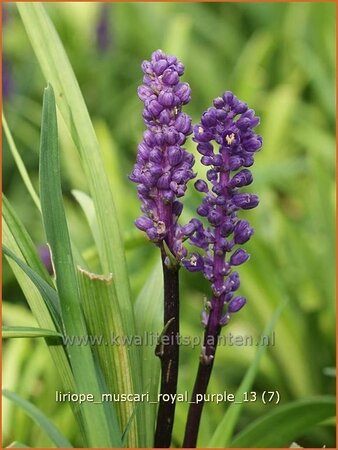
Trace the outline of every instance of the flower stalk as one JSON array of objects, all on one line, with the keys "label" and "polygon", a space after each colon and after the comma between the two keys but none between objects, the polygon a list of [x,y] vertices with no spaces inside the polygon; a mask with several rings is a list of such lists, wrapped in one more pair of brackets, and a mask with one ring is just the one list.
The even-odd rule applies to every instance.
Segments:
[{"label": "flower stalk", "polygon": [[141,208],[143,215],[135,221],[135,225],[147,235],[148,239],[160,248],[162,261],[164,281],[164,330],[162,334],[162,340],[156,348],[156,353],[161,359],[161,398],[159,404],[154,447],[170,447],[175,409],[175,402],[164,401],[163,394],[176,394],[177,386],[179,351],[177,337],[179,333],[179,285],[178,276],[179,262],[188,254],[183,245],[186,230],[178,224],[178,219],[181,214],[183,206],[178,199],[185,194],[187,182],[196,176],[192,170],[195,158],[182,147],[188,135],[192,133],[191,117],[182,112],[182,106],[190,101],[190,88],[188,84],[180,82],[180,77],[184,71],[184,65],[175,57],[164,54],[160,49],[152,54],[151,60],[142,62],[143,83],[138,89],[139,98],[144,102],[143,118],[147,128],[138,147],[137,161],[129,178],[137,184],[138,195],[142,204]]},{"label": "flower stalk", "polygon": [[[212,293],[211,300],[206,303],[202,316],[202,322],[205,327],[204,340],[200,357],[200,362],[189,409],[183,447],[191,448],[196,446],[200,421],[203,408],[203,402],[196,403],[196,395],[206,393],[214,362],[220,330],[229,322],[232,315],[241,309],[247,301],[243,296],[234,296],[234,292],[240,287],[239,276],[233,269],[248,260],[249,254],[239,246],[248,241],[253,234],[253,230],[247,221],[238,218],[238,211],[252,209],[258,205],[258,197],[254,194],[239,192],[240,188],[248,186],[254,180],[248,168],[254,163],[254,153],[261,148],[262,138],[253,132],[253,128],[259,123],[259,119],[247,105],[239,100],[230,92],[225,92],[223,96],[214,99],[214,106],[202,115],[201,123],[194,128],[194,139],[197,143],[197,149],[202,156],[201,163],[211,167],[206,174],[211,186],[204,180],[197,180],[195,184],[197,191],[204,193],[204,198],[197,211],[200,216],[207,219],[209,226],[205,227],[199,220],[193,218],[190,223],[194,228],[190,236],[190,242],[202,250],[202,254],[192,253],[189,258],[183,260],[184,267],[193,272],[202,271],[206,279],[210,281]],[[216,142],[216,152],[214,148]]]},{"label": "flower stalk", "polygon": [[164,322],[165,326],[156,349],[155,354],[160,358],[161,364],[161,382],[160,391],[162,395],[160,399],[156,427],[154,444],[155,448],[165,448],[170,447],[176,403],[171,401],[165,401],[166,395],[163,400],[163,394],[169,395],[172,399],[177,391],[177,385],[179,361],[179,348],[178,344],[179,328],[179,272],[178,267],[168,266],[168,259],[166,253],[162,250],[162,261],[164,281]]}]

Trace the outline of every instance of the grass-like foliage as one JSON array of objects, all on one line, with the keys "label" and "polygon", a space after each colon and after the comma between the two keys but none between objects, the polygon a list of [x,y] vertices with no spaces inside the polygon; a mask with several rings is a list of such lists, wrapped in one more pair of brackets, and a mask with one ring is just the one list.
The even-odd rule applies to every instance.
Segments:
[{"label": "grass-like foliage", "polygon": [[[262,120],[258,130],[265,144],[253,169],[255,192],[259,193],[260,207],[247,214],[256,234],[247,246],[251,259],[241,270],[240,294],[248,298],[248,304],[221,333],[238,339],[219,346],[207,393],[234,393],[238,402],[205,402],[198,438],[198,447],[255,448],[290,447],[295,442],[303,447],[334,447],[335,384],[334,269],[334,5],[329,3],[83,3],[47,4],[19,2],[17,6],[6,3],[3,42],[4,95],[3,234],[3,447],[109,448],[154,446],[161,368],[155,336],[165,332],[163,321],[163,290],[169,293],[168,278],[162,276],[159,251],[133,225],[140,207],[134,186],[128,181],[144,127],[135,88],[143,82],[139,64],[158,48],[178,56],[185,64],[184,80],[192,86],[192,100],[185,108],[195,124],[212,99],[229,89],[255,109]],[[204,298],[210,296],[210,287],[202,275],[180,270],[180,336],[203,339],[200,319]],[[189,344],[180,346],[178,393],[191,395],[202,343]],[[171,447],[182,445],[189,404],[177,401]],[[182,224],[193,218],[202,198],[190,185],[185,196]],[[101,401],[103,394],[148,394],[147,401]],[[93,401],[74,402],[57,400],[58,392],[92,394]],[[147,336],[147,344],[117,345],[112,336]],[[204,179],[206,168],[200,163],[194,142],[187,140],[186,149],[197,157],[194,170]],[[47,243],[53,259],[53,275],[40,256],[39,245]],[[100,337],[94,344],[72,342],[73,337]],[[272,346],[256,344],[262,335]],[[251,337],[253,344],[243,345],[243,337]],[[272,394],[279,402],[265,401]]]}]

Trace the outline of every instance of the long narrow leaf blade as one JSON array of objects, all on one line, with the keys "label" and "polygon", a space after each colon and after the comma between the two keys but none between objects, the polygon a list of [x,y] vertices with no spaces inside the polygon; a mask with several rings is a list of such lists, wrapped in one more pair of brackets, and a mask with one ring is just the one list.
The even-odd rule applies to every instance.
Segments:
[{"label": "long narrow leaf blade", "polygon": [[6,390],[1,391],[5,397],[12,401],[26,412],[45,432],[57,447],[62,448],[74,448],[71,444],[59,431],[41,411],[32,404],[26,400],[22,398],[13,392]]},{"label": "long narrow leaf blade", "polygon": [[[104,276],[88,272],[78,267],[78,277],[83,308],[89,333],[91,337],[99,339],[92,342],[92,348],[99,361],[109,389],[108,393],[133,393],[132,379],[129,375],[130,359],[130,349],[134,344],[132,341],[124,343],[122,339],[130,337],[124,335],[120,311],[115,292],[112,275]],[[116,407],[119,418],[121,431],[126,428],[130,417],[134,415],[135,404],[132,402],[117,402]],[[136,435],[136,423],[134,418],[130,424],[127,441],[128,447],[134,448],[136,445],[134,438]]]},{"label": "long narrow leaf blade", "polygon": [[2,326],[2,338],[19,338],[52,337],[61,337],[61,334],[53,330],[49,330],[41,328],[32,327],[14,326]]},{"label": "long narrow leaf blade", "polygon": [[[56,275],[56,281],[60,300],[65,332],[68,336],[85,336],[87,332],[81,307],[78,287],[67,224],[64,209],[61,187],[56,110],[54,93],[52,88],[49,84],[44,93],[41,133],[40,154],[40,195],[43,219],[47,240],[51,248]],[[80,407],[83,409],[86,422],[88,445],[94,447],[119,447],[121,442],[116,422],[109,425],[103,403],[83,403]],[[67,349],[79,392],[92,393],[97,402],[101,401],[101,393],[91,349],[83,345],[68,345]]]},{"label": "long narrow leaf blade", "polygon": [[[161,332],[163,327],[163,282],[162,267],[160,263],[155,266],[148,280],[137,298],[135,305],[135,316],[139,318],[137,325],[137,331],[139,336],[155,336]],[[143,381],[142,392],[149,392],[151,401],[156,401],[159,387],[160,371],[160,360],[155,354],[155,350],[156,342],[152,342],[151,344],[142,346],[141,350],[143,377]],[[147,445],[153,447],[153,440],[156,418],[156,413],[157,407],[156,403],[148,403],[145,411],[146,415],[145,426],[147,430],[147,435],[150,440]]]},{"label": "long narrow leaf blade", "polygon": [[[21,261],[23,261],[45,280],[52,284],[51,279],[36,253],[35,247],[23,225],[15,214],[10,204],[4,197],[3,200],[3,244]],[[55,325],[49,310],[41,294],[34,284],[30,279],[17,264],[15,261],[9,258],[8,262],[23,292],[31,310],[39,326],[46,329],[54,329]],[[73,374],[64,347],[59,345],[49,345],[49,349],[56,368],[58,370],[64,391],[75,392],[75,384]],[[84,428],[84,419],[82,410],[77,407],[74,403],[70,404],[77,419],[82,435],[85,435]]]},{"label": "long narrow leaf blade", "polygon": [[32,448],[24,444],[17,441],[12,442],[9,446],[5,447],[7,448]]},{"label": "long narrow leaf blade", "polygon": [[57,326],[58,330],[62,330],[62,324],[61,313],[58,295],[56,291],[47,283],[32,269],[26,264],[18,258],[16,256],[11,250],[4,246],[3,249],[3,253],[10,258],[23,270],[38,289],[46,304],[52,316],[56,326]]},{"label": "long narrow leaf blade", "polygon": [[[243,405],[238,403],[232,403],[221,420],[209,444],[209,447],[227,447],[232,436]],[[261,359],[265,352],[267,347],[259,346],[253,361],[246,373],[235,395],[236,398],[243,398],[244,392],[250,391],[253,382],[257,372]],[[270,335],[276,325],[277,321],[286,305],[286,301],[278,307],[264,331],[263,335]]]},{"label": "long narrow leaf blade", "polygon": [[[47,271],[46,267],[44,266],[40,257],[37,252],[36,247],[28,233],[20,221],[13,208],[3,193],[2,198],[2,211],[4,226],[8,228],[12,237],[20,249],[23,256],[21,259],[25,261],[29,267],[33,268],[45,281],[53,287],[53,283],[51,278]],[[6,243],[4,238],[3,243],[9,247]]]},{"label": "long narrow leaf blade", "polygon": [[6,120],[4,114],[2,114],[2,122],[4,130],[9,146],[11,152],[16,164],[23,181],[32,199],[36,206],[39,211],[41,210],[40,201],[38,196],[34,188],[26,168],[18,150],[16,146],[12,135],[9,128]]},{"label": "long narrow leaf blade", "polygon": [[[82,288],[82,298],[84,307],[84,311],[91,333],[95,335],[103,333],[106,339],[109,339],[109,335],[112,331],[121,336],[125,335],[130,336],[124,325],[123,318],[120,305],[117,298],[118,286],[115,287],[115,283],[110,283],[108,288],[103,278],[94,274],[88,275],[90,273],[80,269],[79,276],[80,285]],[[113,392],[146,392],[140,387],[134,390],[133,373],[131,369],[133,363],[132,359],[135,354],[135,347],[129,346],[128,351],[121,351],[120,358],[116,358],[117,353],[114,348],[99,349],[99,357],[103,364],[103,370],[108,365],[108,371],[106,371],[107,382]],[[120,417],[121,429],[125,429],[128,421],[132,414],[134,418],[130,423],[128,430],[127,438],[128,446],[133,447],[137,446],[138,441],[136,437],[143,439],[142,435],[148,434],[144,438],[145,445],[152,445],[153,430],[149,433],[148,426],[142,426],[142,430],[137,430],[137,419],[139,419],[139,423],[146,422],[148,425],[147,419],[144,420],[144,414],[147,414],[148,405],[138,405],[137,409],[134,414],[132,405],[127,402],[120,403],[117,409]],[[93,201],[88,195],[80,191],[75,190],[72,193],[80,205],[85,215],[93,236],[96,245],[99,246],[99,237],[98,226]],[[95,283],[88,283],[88,276],[97,279]],[[101,333],[98,329],[98,325],[102,328]],[[96,299],[97,305],[95,304],[94,299]],[[110,367],[114,367],[113,372]]]},{"label": "long narrow leaf blade", "polygon": [[282,406],[276,407],[268,414],[256,420],[246,428],[231,442],[230,447],[237,448],[245,448],[249,447],[260,448],[277,448],[290,446],[292,442],[303,435],[313,427],[325,420],[335,416],[335,399],[332,397],[325,397],[321,397],[296,401]]}]

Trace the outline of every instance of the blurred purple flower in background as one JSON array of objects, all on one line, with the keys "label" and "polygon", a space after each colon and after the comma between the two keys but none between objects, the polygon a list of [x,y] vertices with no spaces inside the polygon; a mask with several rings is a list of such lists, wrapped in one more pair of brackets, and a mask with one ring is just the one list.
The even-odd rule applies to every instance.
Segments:
[{"label": "blurred purple flower in background", "polygon": [[3,55],[2,62],[2,95],[4,100],[6,100],[10,98],[12,91],[12,79],[8,60],[6,56],[7,55]]},{"label": "blurred purple flower in background", "polygon": [[[13,82],[11,74],[9,61],[6,55],[5,51],[3,51],[2,60],[2,95],[4,100],[8,100],[11,95],[13,86]],[[8,22],[8,13],[7,8],[3,4],[2,13],[2,30],[3,34]]]},{"label": "blurred purple flower in background", "polygon": [[110,3],[104,3],[100,4],[100,8],[98,21],[96,27],[96,44],[97,48],[100,52],[104,53],[108,50],[111,45],[112,41],[112,37],[110,20],[109,16],[110,8]]},{"label": "blurred purple flower in background", "polygon": [[54,273],[50,250],[48,246],[49,245],[42,245],[38,246],[38,253],[40,257],[40,258],[47,270],[50,275],[53,275]]}]

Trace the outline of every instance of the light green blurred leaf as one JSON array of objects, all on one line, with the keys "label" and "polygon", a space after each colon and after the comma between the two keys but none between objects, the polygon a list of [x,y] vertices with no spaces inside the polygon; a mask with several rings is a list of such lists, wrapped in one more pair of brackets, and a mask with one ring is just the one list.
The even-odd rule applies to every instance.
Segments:
[{"label": "light green blurred leaf", "polygon": [[45,432],[56,445],[57,447],[62,448],[74,448],[70,443],[59,431],[41,411],[32,404],[26,400],[22,398],[13,392],[4,389],[2,392],[5,397],[9,399],[15,403],[25,411]]},{"label": "light green blurred leaf", "polygon": [[335,378],[336,376],[336,368],[334,367],[325,367],[323,370],[323,372],[326,376]]},{"label": "light green blurred leaf", "polygon": [[276,164],[276,152],[278,152],[278,163],[282,162],[289,158],[290,152],[290,144],[291,140],[290,131],[294,110],[297,106],[298,97],[297,86],[290,84],[279,84],[273,91],[269,92],[267,100],[264,106],[264,114],[261,120],[262,123],[259,128],[259,134],[263,135],[264,143],[263,149],[259,156],[259,165],[263,165],[267,163]]},{"label": "light green blurred leaf", "polygon": [[[137,324],[137,331],[140,336],[155,336],[161,332],[163,327],[163,279],[161,263],[157,263],[146,283],[137,298],[135,305],[135,315],[138,319]],[[147,345],[143,345],[141,348],[143,375],[143,381],[142,392],[149,392],[151,401],[156,401],[159,387],[160,367],[160,362],[159,358],[155,356],[155,351],[156,343],[154,339]],[[148,434],[153,437],[155,426],[157,404],[147,404],[145,425],[148,429]],[[153,442],[148,444],[152,446]]]},{"label": "light green blurred leaf", "polygon": [[[232,436],[243,406],[243,403],[232,403],[221,420],[209,443],[209,447],[226,447],[228,446]],[[259,367],[259,364],[267,348],[266,346],[259,346],[257,350],[254,358],[235,394],[235,398],[243,398],[244,392],[250,391]],[[286,301],[278,307],[262,334],[269,337],[273,331],[278,320],[282,312],[286,305]]]},{"label": "light green blurred leaf", "polygon": [[[236,94],[241,98],[250,104],[257,94],[257,92],[261,87],[263,80],[264,72],[262,69],[265,65],[266,57],[273,51],[274,41],[273,36],[265,31],[259,29],[248,41],[236,60],[236,64],[232,71],[231,79],[234,86],[236,86]],[[246,69],[250,66],[250,70]]]},{"label": "light green blurred leaf", "polygon": [[32,448],[20,442],[16,441],[13,442],[8,446],[5,448]]},{"label": "light green blurred leaf", "polygon": [[2,326],[2,338],[19,338],[42,337],[61,337],[61,334],[53,330],[49,330],[41,328],[28,327],[20,326]]},{"label": "light green blurred leaf", "polygon": [[301,436],[310,429],[324,420],[335,416],[335,401],[334,397],[325,396],[316,398],[301,400],[289,403],[285,405],[274,407],[272,411],[264,416],[256,420],[234,438],[230,445],[231,448],[244,448],[248,447],[263,448],[272,448],[287,447],[296,439]]},{"label": "light green blurred leaf", "polygon": [[23,181],[32,199],[36,206],[39,211],[41,210],[39,198],[35,190],[23,161],[17,148],[9,128],[3,112],[2,117],[2,123],[4,130],[9,146],[11,152]]},{"label": "light green blurred leaf", "polygon": [[[326,67],[323,66],[322,61],[322,55],[317,53],[309,46],[302,42],[297,49],[296,57],[304,71],[305,71],[312,82],[316,93],[327,113],[329,118],[333,120],[335,116],[335,100],[332,94],[334,89],[334,70],[332,67],[332,74],[328,73]],[[312,64],[308,64],[310,60]]]},{"label": "light green blurred leaf", "polygon": [[100,240],[99,231],[97,220],[95,212],[95,208],[92,199],[85,193],[81,191],[77,190],[73,190],[72,193],[75,198],[79,204],[85,216],[89,226],[97,249],[100,244]]},{"label": "light green blurred leaf", "polygon": [[186,58],[186,54],[189,50],[187,43],[190,39],[192,24],[192,18],[187,14],[182,13],[174,15],[172,20],[168,23],[168,30],[165,36],[163,47],[168,54],[178,55],[183,62]]},{"label": "light green blurred leaf", "polygon": [[126,182],[127,178],[121,162],[123,153],[115,140],[111,130],[105,122],[95,119],[94,126],[99,144],[100,152],[114,198],[114,202],[119,215],[119,223],[126,223],[122,220],[130,214],[130,208],[125,208],[126,203],[133,202],[138,203],[137,198],[128,188],[128,184]]}]

